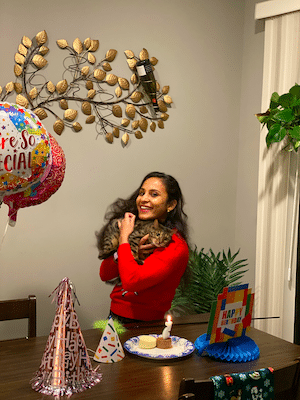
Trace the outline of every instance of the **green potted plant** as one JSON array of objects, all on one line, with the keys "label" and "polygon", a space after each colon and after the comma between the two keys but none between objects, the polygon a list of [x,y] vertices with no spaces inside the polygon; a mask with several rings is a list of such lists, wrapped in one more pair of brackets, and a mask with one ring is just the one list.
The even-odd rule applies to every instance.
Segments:
[{"label": "green potted plant", "polygon": [[211,249],[206,253],[203,248],[199,252],[196,246],[195,249],[190,251],[189,266],[191,276],[187,284],[181,283],[177,289],[174,297],[170,311],[174,315],[193,314],[206,313],[210,312],[212,302],[217,299],[218,294],[222,292],[224,287],[241,284],[241,279],[247,270],[243,269],[246,265],[246,259],[238,260],[236,259],[238,255],[239,251],[232,255],[230,248],[226,255],[223,249],[222,253],[215,254]]},{"label": "green potted plant", "polygon": [[283,140],[287,142],[286,148],[297,151],[300,146],[300,86],[297,84],[290,88],[289,92],[280,95],[276,92],[273,93],[270,100],[270,104],[268,110],[264,113],[255,114],[260,123],[267,126],[268,132],[266,139],[268,149],[272,143],[279,142]]}]

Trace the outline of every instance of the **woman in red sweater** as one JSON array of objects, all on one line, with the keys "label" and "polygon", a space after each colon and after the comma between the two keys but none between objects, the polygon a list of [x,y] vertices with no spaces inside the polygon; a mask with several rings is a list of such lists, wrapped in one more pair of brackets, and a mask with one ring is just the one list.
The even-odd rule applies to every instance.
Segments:
[{"label": "woman in red sweater", "polygon": [[[152,172],[144,178],[139,188],[127,199],[119,199],[111,206],[111,210],[106,215],[107,223],[97,235],[99,251],[101,249],[103,237],[106,228],[112,219],[119,218],[119,224],[120,234],[117,254],[109,257],[102,261],[100,268],[100,277],[102,281],[109,281],[119,276],[123,284],[115,286],[111,294],[111,304],[110,311],[112,316],[119,319],[122,323],[163,319],[165,314],[170,308],[176,290],[182,277],[188,274],[187,269],[188,257],[189,259],[187,216],[183,210],[184,200],[178,183],[172,176],[157,172]],[[138,264],[132,255],[128,239],[134,228],[135,219],[146,220],[159,220],[159,222],[175,230],[170,244],[164,248],[157,248],[153,245],[146,244],[147,236],[141,239],[139,247],[139,255],[144,261],[142,265]]]}]

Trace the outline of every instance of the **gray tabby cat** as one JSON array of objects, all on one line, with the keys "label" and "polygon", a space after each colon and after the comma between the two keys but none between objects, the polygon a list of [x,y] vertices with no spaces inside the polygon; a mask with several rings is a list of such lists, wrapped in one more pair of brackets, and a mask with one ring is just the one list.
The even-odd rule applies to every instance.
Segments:
[{"label": "gray tabby cat", "polygon": [[[131,249],[133,255],[137,262],[142,263],[138,256],[138,246],[141,238],[148,234],[149,236],[147,243],[153,244],[157,247],[166,247],[171,242],[172,236],[175,231],[170,228],[166,227],[159,223],[158,220],[152,221],[146,221],[138,220],[135,224],[133,232],[129,236],[129,242]],[[117,249],[119,245],[119,233],[118,220],[114,219],[108,226],[104,234],[103,246],[99,251],[99,258],[104,259],[113,254]]]}]

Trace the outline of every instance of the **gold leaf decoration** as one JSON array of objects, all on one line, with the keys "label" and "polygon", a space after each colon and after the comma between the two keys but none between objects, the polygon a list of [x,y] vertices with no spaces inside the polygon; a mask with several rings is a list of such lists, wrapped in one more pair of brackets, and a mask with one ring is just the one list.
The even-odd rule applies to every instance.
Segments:
[{"label": "gold leaf decoration", "polygon": [[105,77],[106,76],[106,72],[100,69],[95,69],[94,72],[94,76],[98,81],[102,81]]},{"label": "gold leaf decoration", "polygon": [[39,53],[42,55],[46,55],[48,53],[49,49],[47,46],[41,46],[39,50]]},{"label": "gold leaf decoration", "polygon": [[83,76],[87,76],[89,73],[89,66],[85,66],[81,69],[81,73]]},{"label": "gold leaf decoration", "polygon": [[99,40],[91,40],[90,46],[88,48],[89,51],[95,52],[99,47]]},{"label": "gold leaf decoration", "polygon": [[0,85],[0,96],[2,93],[2,87]]},{"label": "gold leaf decoration", "polygon": [[96,94],[96,90],[92,89],[91,88],[88,92],[87,96],[89,99],[93,99],[94,98]]},{"label": "gold leaf decoration", "polygon": [[95,116],[93,115],[91,115],[87,117],[85,122],[87,123],[85,124],[92,124],[95,120]]},{"label": "gold leaf decoration", "polygon": [[113,133],[114,137],[119,138],[119,133],[120,135],[119,128],[118,127],[114,127],[113,129]]},{"label": "gold leaf decoration", "polygon": [[[21,83],[17,82],[15,82],[14,85],[14,89],[17,94],[23,93],[22,92],[23,88]],[[2,90],[2,88],[0,93],[1,95]]]},{"label": "gold leaf decoration", "polygon": [[162,113],[160,117],[163,121],[165,121],[169,118],[169,114],[166,113]]},{"label": "gold leaf decoration", "polygon": [[127,79],[125,78],[119,77],[118,80],[118,82],[121,88],[125,90],[128,90],[129,88],[129,83]]},{"label": "gold leaf decoration", "polygon": [[136,131],[135,133],[135,137],[138,139],[142,139],[143,137],[142,133],[140,131]]},{"label": "gold leaf decoration", "polygon": [[40,120],[42,120],[46,118],[48,117],[46,116],[48,116],[46,111],[45,110],[41,108],[38,108],[33,110],[36,115],[37,115]]},{"label": "gold leaf decoration", "polygon": [[127,58],[130,59],[134,58],[135,56],[133,52],[134,51],[129,50],[125,50],[124,52]]},{"label": "gold leaf decoration", "polygon": [[48,91],[51,93],[54,93],[56,88],[54,84],[50,81],[49,81],[46,86]]},{"label": "gold leaf decoration", "polygon": [[140,112],[143,113],[143,114],[148,112],[148,111],[147,107],[143,105],[143,106],[140,107]]},{"label": "gold leaf decoration", "polygon": [[91,104],[87,101],[86,101],[82,103],[82,112],[86,115],[91,115]]},{"label": "gold leaf decoration", "polygon": [[173,103],[172,99],[169,95],[165,95],[164,98],[164,102],[167,104],[169,104]]},{"label": "gold leaf decoration", "polygon": [[112,62],[115,58],[117,54],[117,50],[113,49],[111,49],[107,51],[105,58],[106,61]]},{"label": "gold leaf decoration", "polygon": [[47,63],[47,61],[43,56],[39,55],[35,55],[32,60],[32,61],[35,65],[35,66],[39,68],[43,68]]},{"label": "gold leaf decoration", "polygon": [[73,42],[73,49],[75,50],[77,54],[81,54],[83,50],[83,46],[81,40],[78,38],[76,38]]},{"label": "gold leaf decoration", "polygon": [[162,89],[162,93],[166,95],[167,94],[168,94],[170,87],[168,86],[164,86]]},{"label": "gold leaf decoration", "polygon": [[137,61],[136,59],[127,59],[127,61],[128,65],[131,70],[135,70]]},{"label": "gold leaf decoration", "polygon": [[66,99],[61,99],[59,105],[60,103],[60,107],[64,110],[66,110],[70,107],[68,107],[68,103]]},{"label": "gold leaf decoration", "polygon": [[16,104],[17,104],[25,108],[27,108],[29,104],[28,100],[22,95],[20,94],[19,93],[16,97]]},{"label": "gold leaf decoration", "polygon": [[22,55],[26,57],[28,50],[23,44],[19,44],[18,48],[18,52]]},{"label": "gold leaf decoration", "polygon": [[138,75],[134,74],[130,77],[132,78],[130,79],[132,84],[137,84],[138,80],[137,76]]},{"label": "gold leaf decoration", "polygon": [[133,120],[131,125],[133,130],[136,130],[139,126],[139,121],[137,120]]},{"label": "gold leaf decoration", "polygon": [[44,30],[40,32],[36,35],[36,41],[38,45],[39,46],[45,43],[46,43],[47,39],[47,34],[45,30]]},{"label": "gold leaf decoration", "polygon": [[23,65],[25,61],[25,57],[19,53],[15,53],[15,62],[18,64]]},{"label": "gold leaf decoration", "polygon": [[163,129],[164,127],[164,122],[161,120],[159,120],[157,124],[160,129]]},{"label": "gold leaf decoration", "polygon": [[121,139],[122,143],[126,146],[127,145],[129,140],[129,136],[128,133],[124,133]]},{"label": "gold leaf decoration", "polygon": [[105,71],[111,71],[112,69],[111,65],[107,62],[104,62],[102,66]]},{"label": "gold leaf decoration", "polygon": [[63,49],[69,46],[67,41],[64,39],[59,39],[61,40],[57,40],[56,42],[59,47]]},{"label": "gold leaf decoration", "polygon": [[86,87],[88,90],[93,89],[93,82],[91,80],[87,80],[89,81],[86,81]]},{"label": "gold leaf decoration", "polygon": [[139,126],[143,132],[146,132],[148,126],[148,122],[145,118],[141,118],[139,121]]},{"label": "gold leaf decoration", "polygon": [[106,135],[106,141],[111,144],[112,142],[113,144],[114,135],[110,132],[109,131]]},{"label": "gold leaf decoration", "polygon": [[84,45],[86,49],[90,49],[89,48],[91,45],[91,38],[88,38],[84,40]]},{"label": "gold leaf decoration", "polygon": [[144,48],[143,48],[139,55],[140,60],[144,60],[149,59],[149,55],[147,50]]},{"label": "gold leaf decoration", "polygon": [[159,109],[161,112],[165,112],[167,111],[167,107],[165,103],[163,102],[165,101],[160,100],[159,99],[157,103],[159,108]]},{"label": "gold leaf decoration", "polygon": [[158,59],[154,57],[151,57],[150,59],[150,63],[154,66],[158,63]]},{"label": "gold leaf decoration", "polygon": [[135,107],[131,104],[128,104],[126,107],[126,113],[129,118],[133,119],[135,115],[136,109],[135,111]]},{"label": "gold leaf decoration", "polygon": [[122,107],[121,109],[120,105],[114,105],[112,108],[112,112],[114,116],[119,117],[119,118],[122,117]]},{"label": "gold leaf decoration", "polygon": [[64,114],[64,118],[69,121],[73,121],[77,116],[77,114],[78,114],[76,110],[72,109],[68,109],[66,110],[65,110]]},{"label": "gold leaf decoration", "polygon": [[156,81],[156,91],[159,91],[160,89],[160,85],[158,81]]},{"label": "gold leaf decoration", "polygon": [[5,87],[6,91],[6,93],[11,93],[14,89],[14,83],[12,82],[8,82]]},{"label": "gold leaf decoration", "polygon": [[82,127],[80,123],[79,122],[75,122],[72,124],[72,128],[73,126],[74,131],[78,132],[83,129],[82,128]]},{"label": "gold leaf decoration", "polygon": [[156,124],[153,120],[150,125],[150,128],[154,133],[156,129]]},{"label": "gold leaf decoration", "polygon": [[14,67],[14,72],[17,77],[18,77],[22,74],[23,70],[21,66],[19,64],[15,64]]},{"label": "gold leaf decoration", "polygon": [[92,64],[94,64],[96,62],[96,58],[92,53],[88,53],[88,62]]},{"label": "gold leaf decoration", "polygon": [[113,86],[114,85],[118,82],[118,77],[116,75],[112,74],[108,74],[106,77],[106,81],[109,85]]},{"label": "gold leaf decoration", "polygon": [[59,94],[63,94],[67,89],[68,88],[68,84],[66,79],[59,81],[56,86],[56,89]]},{"label": "gold leaf decoration", "polygon": [[29,48],[33,45],[32,44],[31,38],[30,40],[27,36],[23,36],[22,40],[22,44],[28,48]]},{"label": "gold leaf decoration", "polygon": [[137,102],[136,103],[140,101],[142,97],[142,93],[138,91],[135,91],[135,93],[134,91],[130,97],[130,98],[133,102]]},{"label": "gold leaf decoration", "polygon": [[129,125],[130,121],[129,119],[125,118],[123,118],[121,122],[121,124],[123,127],[127,127]]},{"label": "gold leaf decoration", "polygon": [[31,98],[32,100],[36,98],[38,94],[36,87],[35,87],[31,89],[29,93],[30,100]]},{"label": "gold leaf decoration", "polygon": [[119,97],[117,98],[121,97],[122,93],[122,89],[119,87],[118,86],[115,90],[115,93],[116,97]]},{"label": "gold leaf decoration", "polygon": [[53,125],[53,130],[59,135],[61,135],[63,131],[65,126],[63,121],[61,119],[57,119]]}]

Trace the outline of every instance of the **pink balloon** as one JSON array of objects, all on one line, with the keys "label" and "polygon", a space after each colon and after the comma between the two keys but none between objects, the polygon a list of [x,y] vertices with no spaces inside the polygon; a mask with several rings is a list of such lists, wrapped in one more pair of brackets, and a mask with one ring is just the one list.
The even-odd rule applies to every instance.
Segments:
[{"label": "pink balloon", "polygon": [[9,217],[9,225],[14,227],[17,217],[17,213],[19,209],[43,203],[47,200],[58,190],[62,183],[65,175],[66,161],[65,156],[63,151],[54,138],[49,133],[52,157],[52,163],[50,171],[43,182],[31,185],[29,188],[22,192],[17,193],[4,197],[3,202],[8,205],[9,209],[8,215]]}]

